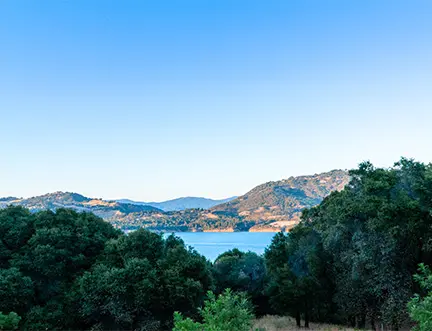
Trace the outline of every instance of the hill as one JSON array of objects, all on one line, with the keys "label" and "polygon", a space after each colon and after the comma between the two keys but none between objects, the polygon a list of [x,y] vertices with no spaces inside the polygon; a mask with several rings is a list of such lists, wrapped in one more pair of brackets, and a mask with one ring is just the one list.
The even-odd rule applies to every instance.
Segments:
[{"label": "hill", "polygon": [[225,203],[233,200],[238,197],[233,197],[225,199],[217,200],[199,197],[182,197],[180,198],[174,199],[161,202],[139,202],[127,199],[120,199],[115,201],[122,203],[126,203],[140,205],[145,205],[154,207],[164,211],[178,211],[188,209],[193,209],[197,208],[202,209],[208,209],[217,205]]},{"label": "hill", "polygon": [[144,212],[149,213],[162,211],[158,209],[150,206],[142,206],[131,204],[121,203],[113,201],[107,201],[100,199],[89,198],[76,193],[66,192],[56,192],[25,199],[19,198],[6,198],[0,199],[0,208],[12,205],[22,206],[31,210],[32,211],[38,211],[47,209],[52,210],[60,208],[70,208],[79,211],[91,212],[105,219],[120,219],[132,213],[140,213]]},{"label": "hill", "polygon": [[244,195],[230,202],[216,206],[210,209],[213,214],[220,214],[237,215],[245,220],[254,222],[258,225],[267,225],[279,227],[292,227],[299,219],[302,210],[317,205],[328,195],[333,191],[338,190],[342,190],[349,180],[348,172],[340,170],[334,170],[329,172],[307,176],[291,177],[287,179],[265,183],[256,187]]}]

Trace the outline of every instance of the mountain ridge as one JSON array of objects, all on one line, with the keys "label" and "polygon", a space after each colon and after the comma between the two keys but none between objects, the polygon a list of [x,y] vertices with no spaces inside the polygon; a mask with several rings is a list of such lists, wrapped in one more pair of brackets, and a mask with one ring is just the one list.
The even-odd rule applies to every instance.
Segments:
[{"label": "mountain ridge", "polygon": [[200,197],[187,196],[168,200],[159,202],[143,202],[135,201],[128,199],[116,199],[115,201],[122,203],[127,203],[141,205],[146,205],[154,207],[160,209],[164,211],[178,211],[186,209],[191,209],[196,208],[207,209],[212,207],[235,199],[238,196],[231,197],[224,199],[212,199]]}]

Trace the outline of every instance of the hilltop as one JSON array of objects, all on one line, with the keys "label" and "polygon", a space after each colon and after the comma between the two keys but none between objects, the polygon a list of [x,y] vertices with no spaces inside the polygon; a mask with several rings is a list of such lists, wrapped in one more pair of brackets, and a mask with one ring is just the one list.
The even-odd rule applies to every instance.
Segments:
[{"label": "hilltop", "polygon": [[55,210],[59,208],[69,208],[78,211],[92,212],[92,213],[105,219],[119,219],[130,214],[145,212],[149,213],[154,212],[162,212],[158,209],[150,206],[142,206],[131,204],[121,203],[114,201],[106,201],[101,199],[89,198],[77,193],[59,191],[43,195],[25,199],[21,198],[4,198],[0,199],[0,208],[12,205],[22,206],[32,211],[38,211],[47,209],[51,210]]}]

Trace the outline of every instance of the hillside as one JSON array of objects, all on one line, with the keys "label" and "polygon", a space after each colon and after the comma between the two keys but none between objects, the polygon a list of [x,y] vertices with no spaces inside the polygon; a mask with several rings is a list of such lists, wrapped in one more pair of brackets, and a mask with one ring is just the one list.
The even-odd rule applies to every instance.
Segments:
[{"label": "hillside", "polygon": [[113,201],[107,201],[100,199],[92,199],[76,193],[64,192],[55,192],[40,196],[32,197],[27,199],[11,198],[6,198],[0,199],[0,208],[5,207],[8,205],[15,205],[22,206],[31,210],[32,211],[37,211],[47,209],[54,210],[60,208],[70,208],[79,211],[91,212],[105,219],[120,219],[134,213],[143,213],[162,212],[158,209],[150,206],[142,206],[131,204],[120,203]]},{"label": "hillside", "polygon": [[220,214],[237,215],[247,221],[251,221],[260,225],[269,225],[279,227],[291,227],[294,223],[298,222],[300,214],[303,209],[317,205],[328,195],[333,191],[338,190],[342,190],[349,180],[347,172],[340,170],[334,170],[329,172],[308,176],[291,177],[283,180],[265,183],[256,187],[244,195],[230,202],[216,206],[210,209],[213,214]]},{"label": "hillside", "polygon": [[164,211],[178,211],[188,209],[208,209],[217,205],[225,203],[233,200],[238,197],[233,197],[225,199],[217,200],[199,197],[183,197],[175,199],[160,202],[139,202],[127,199],[120,199],[115,201],[122,203],[126,203],[140,205],[145,205],[154,207]]},{"label": "hillside", "polygon": [[[234,199],[208,208],[188,208],[188,206],[205,206],[209,204],[209,199],[197,200],[197,198],[181,198],[161,203],[160,208],[127,200],[111,201],[89,198],[76,193],[62,192],[57,192],[27,199],[13,198],[0,198],[0,209],[10,204],[23,206],[33,211],[46,209],[69,208],[79,211],[91,212],[111,223],[116,227],[126,230],[144,227],[157,231],[271,231],[288,230],[297,223],[302,209],[314,206],[320,203],[322,199],[335,190],[340,190],[348,183],[349,177],[347,172],[340,170],[335,170],[310,176],[291,177],[287,179],[263,184],[256,187],[244,195]],[[183,210],[170,210],[175,208]]]}]

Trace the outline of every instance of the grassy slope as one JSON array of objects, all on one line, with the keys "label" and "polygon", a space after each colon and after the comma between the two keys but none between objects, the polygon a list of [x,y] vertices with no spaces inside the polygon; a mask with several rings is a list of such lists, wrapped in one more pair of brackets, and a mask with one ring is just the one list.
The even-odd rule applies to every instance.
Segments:
[{"label": "grassy slope", "polygon": [[[254,322],[252,330],[279,331],[288,331],[299,330],[296,325],[295,319],[288,317],[270,316],[266,316],[259,319]],[[335,325],[323,324],[310,323],[310,327],[309,330],[338,331],[354,331],[355,329],[342,326]]]}]

